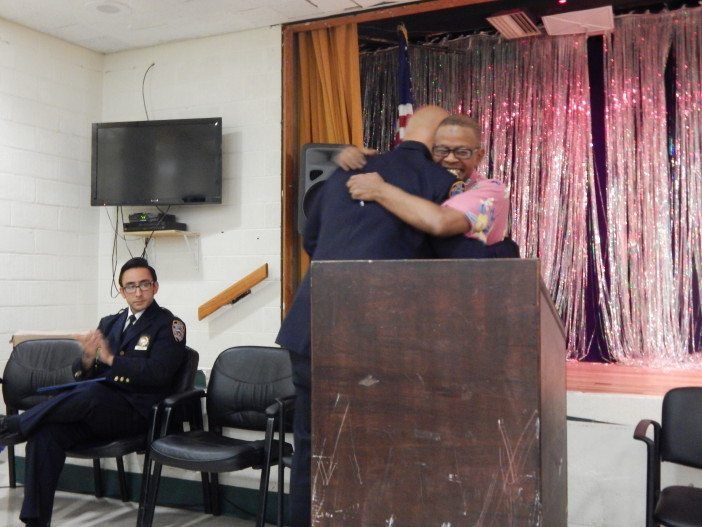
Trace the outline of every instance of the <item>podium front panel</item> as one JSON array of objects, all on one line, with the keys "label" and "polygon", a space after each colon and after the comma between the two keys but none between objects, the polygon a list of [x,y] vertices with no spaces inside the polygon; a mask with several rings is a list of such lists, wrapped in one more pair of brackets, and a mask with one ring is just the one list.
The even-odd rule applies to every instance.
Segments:
[{"label": "podium front panel", "polygon": [[[565,353],[563,336],[551,310],[545,311],[537,260],[417,260],[413,261],[314,262],[312,270],[312,522],[316,526],[449,526],[566,525],[565,401]],[[549,426],[540,426],[544,415]]]}]

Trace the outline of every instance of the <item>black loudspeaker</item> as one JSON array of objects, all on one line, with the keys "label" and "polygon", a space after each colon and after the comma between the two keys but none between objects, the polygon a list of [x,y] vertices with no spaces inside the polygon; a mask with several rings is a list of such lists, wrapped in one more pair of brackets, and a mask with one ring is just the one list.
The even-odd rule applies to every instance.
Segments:
[{"label": "black loudspeaker", "polygon": [[298,192],[297,227],[299,233],[303,234],[312,198],[322,185],[338,167],[333,160],[334,156],[349,145],[314,143],[304,144],[301,150]]}]

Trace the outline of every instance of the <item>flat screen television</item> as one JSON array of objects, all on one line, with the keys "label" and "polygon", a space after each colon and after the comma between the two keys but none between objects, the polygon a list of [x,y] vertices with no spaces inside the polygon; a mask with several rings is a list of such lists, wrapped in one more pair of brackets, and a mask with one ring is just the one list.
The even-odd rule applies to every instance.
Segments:
[{"label": "flat screen television", "polygon": [[163,205],[221,203],[222,185],[222,118],[213,118],[97,123],[92,124],[92,156],[91,205]]}]

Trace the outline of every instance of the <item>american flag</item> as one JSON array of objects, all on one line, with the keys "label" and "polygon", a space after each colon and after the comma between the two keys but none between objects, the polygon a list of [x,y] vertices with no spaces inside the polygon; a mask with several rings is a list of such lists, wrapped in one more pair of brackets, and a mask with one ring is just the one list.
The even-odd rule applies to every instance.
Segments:
[{"label": "american flag", "polygon": [[410,117],[413,113],[412,87],[408,44],[408,33],[403,23],[398,26],[398,58],[397,83],[399,100],[398,111],[398,120],[396,124],[396,132],[393,144],[394,147],[404,139],[405,128]]}]

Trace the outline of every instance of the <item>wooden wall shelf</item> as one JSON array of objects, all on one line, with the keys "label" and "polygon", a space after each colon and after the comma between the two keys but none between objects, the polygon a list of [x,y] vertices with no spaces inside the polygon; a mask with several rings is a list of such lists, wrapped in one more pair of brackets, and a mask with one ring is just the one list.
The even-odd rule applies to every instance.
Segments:
[{"label": "wooden wall shelf", "polygon": [[182,237],[187,238],[195,237],[199,237],[200,233],[196,232],[189,231],[173,230],[162,230],[150,231],[134,231],[124,232],[124,236],[148,237],[157,238]]},{"label": "wooden wall shelf", "polygon": [[173,230],[158,230],[154,231],[138,231],[124,232],[125,237],[131,236],[137,238],[150,239],[150,244],[146,247],[149,254],[149,260],[155,265],[157,258],[155,239],[160,239],[179,238],[183,240],[188,250],[192,257],[195,270],[199,270],[200,248],[199,239],[200,233],[191,231]]}]

